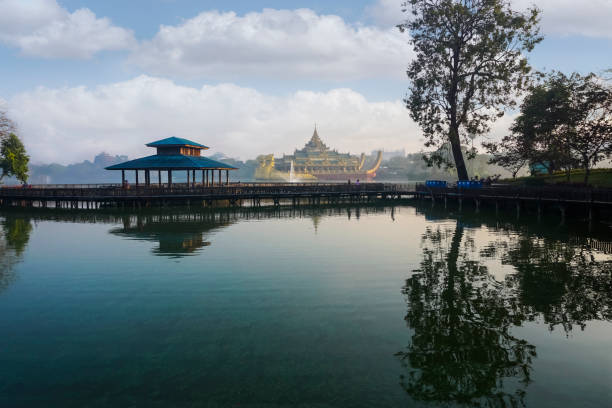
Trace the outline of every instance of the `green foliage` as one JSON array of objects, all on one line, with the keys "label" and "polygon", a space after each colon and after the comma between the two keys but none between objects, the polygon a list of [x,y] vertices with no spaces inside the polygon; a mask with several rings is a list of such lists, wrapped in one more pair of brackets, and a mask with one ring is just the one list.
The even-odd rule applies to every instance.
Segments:
[{"label": "green foliage", "polygon": [[500,143],[489,143],[483,144],[493,156],[492,162],[511,168],[518,168],[528,164],[539,164],[547,168],[550,174],[559,169],[566,169],[568,182],[571,168],[578,166],[584,168],[584,182],[587,183],[591,167],[612,153],[612,89],[592,74],[584,76],[574,73],[569,76],[559,72],[551,72],[542,82],[531,88],[529,93],[521,105],[521,112],[511,127],[511,134],[504,137]]},{"label": "green foliage", "polygon": [[[410,0],[405,2],[406,10],[410,9],[412,18],[397,27],[402,31],[409,31],[416,56],[407,71],[411,84],[405,102],[412,117],[422,128],[426,140],[424,146],[439,149],[445,143],[450,142],[454,162],[459,179],[467,179],[468,175],[464,160],[464,146],[475,137],[489,131],[492,122],[503,115],[503,107],[515,105],[514,98],[528,84],[530,68],[522,53],[531,51],[542,38],[539,34],[539,11],[534,7],[523,14],[512,10],[508,0]],[[428,164],[439,166],[448,160],[434,151],[428,158]]]},{"label": "green foliage", "polygon": [[[527,177],[520,177],[513,180],[501,180],[504,181],[533,186],[553,184],[568,184],[567,175],[565,172],[557,172],[551,175],[542,175]],[[588,185],[595,187],[599,187],[612,188],[612,169],[608,168],[598,168],[590,170]],[[575,169],[570,171],[570,177],[569,184],[577,184],[584,185],[585,171],[584,169]]]},{"label": "green foliage", "polygon": [[8,136],[0,141],[0,166],[2,170],[2,174],[0,176],[0,180],[6,176],[14,176],[23,183],[27,182],[29,169],[28,170],[29,157],[21,141],[14,133],[10,133]]}]

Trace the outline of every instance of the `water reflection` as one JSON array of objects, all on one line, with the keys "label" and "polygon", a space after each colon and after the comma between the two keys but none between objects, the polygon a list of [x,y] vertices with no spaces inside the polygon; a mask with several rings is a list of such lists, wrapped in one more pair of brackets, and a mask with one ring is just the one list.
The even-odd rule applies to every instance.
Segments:
[{"label": "water reflection", "polygon": [[[527,342],[512,335],[511,327],[524,319],[520,310],[512,305],[517,302],[504,287],[493,279],[485,266],[469,258],[469,241],[464,238],[464,227],[459,220],[454,228],[428,228],[424,235],[423,259],[418,270],[407,280],[403,290],[408,303],[408,310],[405,320],[414,331],[410,345],[396,355],[409,370],[408,375],[402,378],[401,384],[412,397],[418,400],[439,403],[454,402],[476,406],[515,406],[523,401],[526,387],[530,381],[532,359],[536,356],[535,347]],[[515,387],[506,386],[506,382],[511,379],[517,379]]]},{"label": "water reflection", "polygon": [[[407,304],[406,324],[413,330],[411,344],[396,354],[408,373],[401,377],[401,385],[414,399],[437,404],[453,403],[465,406],[505,407],[523,406],[532,374],[532,364],[537,355],[535,346],[513,334],[513,329],[529,321],[544,321],[552,331],[558,326],[569,333],[575,326],[584,329],[589,320],[612,320],[612,262],[609,256],[586,245],[576,245],[576,241],[589,242],[562,236],[545,226],[534,223],[510,224],[484,216],[459,216],[433,209],[419,209],[431,220],[454,220],[429,226],[422,237],[423,254],[419,268],[407,279],[403,290]],[[472,235],[486,225],[495,239],[480,246]],[[509,272],[500,277],[499,270],[491,270],[490,259],[498,260],[493,265],[511,267]]]},{"label": "water reflection", "polygon": [[7,225],[4,230],[14,250],[19,254],[24,250],[31,230],[30,220],[50,221],[68,223],[96,223],[121,225],[108,231],[117,237],[159,243],[150,251],[155,255],[176,258],[198,254],[208,246],[212,245],[214,234],[224,228],[241,221],[289,218],[311,218],[316,233],[321,222],[326,216],[346,216],[348,220],[360,218],[361,214],[376,214],[390,212],[392,217],[396,209],[383,205],[372,204],[354,206],[334,205],[293,207],[229,208],[205,209],[170,208],[162,211],[146,210],[131,212],[102,211],[92,212],[79,211],[69,212],[39,209],[29,212],[17,210],[9,212],[6,218]]},{"label": "water reflection", "polygon": [[19,262],[29,240],[32,226],[29,218],[15,217],[10,215],[3,218],[0,224],[1,231],[0,236],[0,293],[4,290],[15,280],[15,276],[13,270],[14,265]]},{"label": "water reflection", "polygon": [[195,214],[171,214],[124,216],[122,222],[124,226],[110,230],[110,234],[132,239],[159,242],[158,247],[151,249],[154,255],[176,258],[196,254],[205,247],[211,245],[210,236],[216,231],[235,222],[226,217],[218,217],[213,213]]}]

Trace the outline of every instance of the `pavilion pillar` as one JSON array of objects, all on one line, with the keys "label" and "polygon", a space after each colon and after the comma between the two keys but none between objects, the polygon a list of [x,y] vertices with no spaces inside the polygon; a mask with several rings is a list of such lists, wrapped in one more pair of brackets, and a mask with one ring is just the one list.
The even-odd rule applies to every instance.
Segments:
[{"label": "pavilion pillar", "polygon": [[187,175],[187,186],[189,189],[190,183],[190,171],[188,170],[186,171]]},{"label": "pavilion pillar", "polygon": [[150,170],[145,170],[145,183],[148,188],[150,185]]},{"label": "pavilion pillar", "polygon": [[194,169],[192,172],[192,186],[195,187],[196,181],[196,172]]},{"label": "pavilion pillar", "polygon": [[229,170],[226,170],[226,185],[229,185]]},{"label": "pavilion pillar", "polygon": [[168,186],[171,187],[172,185],[172,171],[170,170],[168,170]]},{"label": "pavilion pillar", "polygon": [[138,186],[139,182],[139,174],[138,170],[135,170],[135,185]]},{"label": "pavilion pillar", "polygon": [[222,174],[221,176],[222,171],[220,170],[218,170],[218,183],[221,187],[222,183]]},{"label": "pavilion pillar", "polygon": [[205,184],[205,170],[202,170],[202,185],[204,188]]},{"label": "pavilion pillar", "polygon": [[122,178],[122,186],[126,185],[125,184],[125,170],[121,170]]},{"label": "pavilion pillar", "polygon": [[161,170],[158,170],[158,186],[162,187],[161,186]]}]

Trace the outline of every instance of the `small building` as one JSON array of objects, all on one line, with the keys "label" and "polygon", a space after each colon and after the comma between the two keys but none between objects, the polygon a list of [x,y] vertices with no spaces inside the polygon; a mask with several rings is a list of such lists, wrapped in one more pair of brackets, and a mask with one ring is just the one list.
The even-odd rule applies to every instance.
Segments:
[{"label": "small building", "polygon": [[[151,180],[151,174],[156,175],[157,185],[162,186],[162,172],[167,172],[167,185],[172,187],[172,178],[173,172],[186,171],[188,186],[195,186],[197,176],[201,173],[201,185],[206,186],[229,184],[229,171],[238,169],[224,163],[201,156],[201,151],[210,149],[206,146],[186,139],[175,137],[171,137],[146,144],[146,146],[157,148],[157,154],[132,160],[106,167],[107,170],[122,170],[122,185],[126,185],[125,171],[135,171],[136,185],[139,185],[139,172],[144,172],[144,186],[154,185]],[[225,172],[225,184],[222,179],[222,172]],[[219,175],[215,184],[215,174]]]}]

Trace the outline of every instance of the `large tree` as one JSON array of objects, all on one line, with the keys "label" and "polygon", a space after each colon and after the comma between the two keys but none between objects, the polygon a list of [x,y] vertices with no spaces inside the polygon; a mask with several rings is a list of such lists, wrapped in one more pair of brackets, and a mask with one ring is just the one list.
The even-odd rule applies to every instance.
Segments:
[{"label": "large tree", "polygon": [[565,127],[569,128],[567,140],[568,150],[571,151],[585,171],[584,181],[587,185],[591,167],[604,158],[612,155],[612,88],[603,83],[592,73],[584,76],[575,73],[568,77],[560,74],[570,90],[570,97],[566,108],[568,123]]},{"label": "large tree", "polygon": [[0,175],[0,180],[6,176],[14,176],[23,183],[27,182],[29,169],[28,170],[29,157],[22,142],[14,133],[10,133],[6,138],[0,140],[0,168],[2,171]]},{"label": "large tree", "polygon": [[573,162],[570,151],[564,148],[565,143],[559,143],[560,136],[560,124],[566,121],[566,111],[563,107],[568,99],[569,94],[567,88],[557,81],[551,81],[547,84],[539,83],[531,87],[520,107],[520,113],[513,122],[510,128],[510,133],[502,138],[499,142],[493,141],[482,143],[492,156],[490,162],[511,169],[516,169],[527,164],[537,164],[547,169],[549,174],[564,167],[572,168]]},{"label": "large tree", "polygon": [[539,164],[547,168],[549,173],[562,168],[566,169],[569,182],[570,170],[578,165],[586,170],[584,180],[587,184],[591,166],[612,153],[612,88],[594,74],[582,75],[575,73],[568,76],[560,72],[552,72],[546,76],[542,82],[532,87],[521,105],[520,113],[510,128],[511,133],[503,138],[499,143],[493,142],[483,144],[493,156],[491,162],[508,167],[517,166],[523,163]]},{"label": "large tree", "polygon": [[[407,72],[411,84],[405,101],[412,117],[421,127],[426,138],[425,147],[439,147],[450,142],[454,162],[459,180],[469,179],[461,147],[472,138],[488,131],[492,122],[503,115],[505,107],[514,105],[515,97],[527,85],[530,68],[523,54],[530,51],[542,38],[539,33],[539,9],[531,8],[523,12],[512,11],[509,0],[407,0],[404,7],[411,15],[406,22],[399,25],[400,31],[409,31],[416,56],[409,66]],[[440,165],[448,160],[433,152],[429,157],[428,164]]]}]

